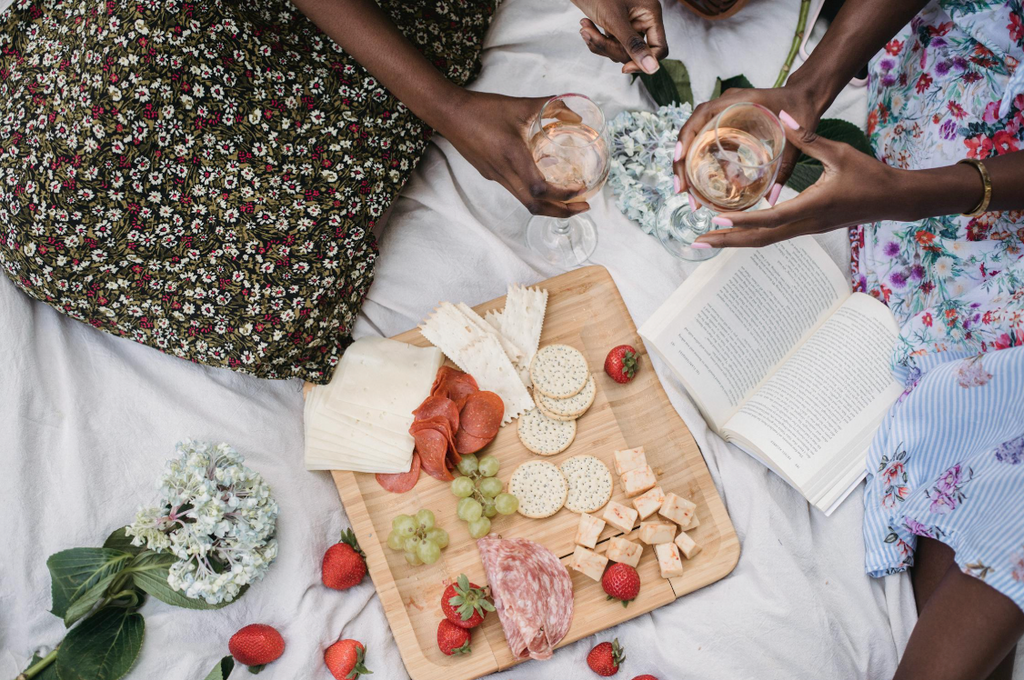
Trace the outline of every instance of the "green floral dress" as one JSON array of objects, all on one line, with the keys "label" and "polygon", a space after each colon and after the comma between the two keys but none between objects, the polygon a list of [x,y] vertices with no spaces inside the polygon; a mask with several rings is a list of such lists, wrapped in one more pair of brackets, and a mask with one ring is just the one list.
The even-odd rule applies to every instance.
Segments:
[{"label": "green floral dress", "polygon": [[[97,328],[203,364],[226,367],[268,378],[297,378],[327,383],[348,341],[361,302],[372,280],[376,250],[372,229],[405,182],[426,147],[431,131],[364,69],[285,0],[183,2],[179,0],[113,0],[90,2],[17,0],[0,18],[0,268],[25,293]],[[411,41],[450,79],[462,85],[472,77],[495,0],[383,0],[382,6]]]}]

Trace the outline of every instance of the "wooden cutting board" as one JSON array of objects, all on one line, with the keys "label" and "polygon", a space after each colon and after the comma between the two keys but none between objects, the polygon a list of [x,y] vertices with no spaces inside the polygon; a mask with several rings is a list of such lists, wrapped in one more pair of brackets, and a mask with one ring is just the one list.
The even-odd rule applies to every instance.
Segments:
[{"label": "wooden cutting board", "polygon": [[[671,405],[650,364],[634,324],[608,271],[593,265],[536,284],[550,292],[541,345],[564,342],[584,352],[598,385],[594,406],[578,421],[578,438],[564,453],[546,459],[557,465],[572,456],[587,454],[601,458],[613,473],[612,451],[642,445],[665,493],[674,492],[696,503],[700,527],[690,534],[704,547],[701,553],[684,564],[685,574],[667,581],[661,577],[652,546],[646,546],[638,568],[642,585],[639,597],[627,607],[607,599],[599,583],[571,570],[575,604],[572,626],[560,647],[670,603],[729,574],[738,562],[740,544],[696,443]],[[487,583],[474,540],[456,514],[456,499],[446,484],[423,474],[414,490],[398,495],[386,492],[370,474],[336,471],[332,474],[347,513],[367,558],[370,573],[409,674],[415,680],[471,680],[515,665],[496,614],[489,614],[484,624],[473,632],[471,655],[446,657],[436,645],[436,629],[441,618],[440,597],[448,582],[464,572],[475,584]],[[438,525],[449,532],[451,542],[435,565],[408,566],[402,554],[386,547],[392,518],[400,513],[413,514],[422,507],[434,511]],[[579,516],[564,508],[548,519],[497,515],[492,521],[492,535],[527,538],[544,545],[569,564]],[[521,446],[514,423],[505,427],[483,452],[497,456],[502,464],[498,476],[505,484],[518,464],[539,458]],[[641,367],[631,384],[618,385],[602,371],[606,353],[618,344],[630,344],[642,354]],[[394,338],[419,346],[430,345],[415,328]],[[602,533],[597,551],[604,553],[609,538],[622,533],[609,526]],[[475,307],[479,313],[504,307],[503,297]],[[616,479],[613,500],[630,505]]]}]

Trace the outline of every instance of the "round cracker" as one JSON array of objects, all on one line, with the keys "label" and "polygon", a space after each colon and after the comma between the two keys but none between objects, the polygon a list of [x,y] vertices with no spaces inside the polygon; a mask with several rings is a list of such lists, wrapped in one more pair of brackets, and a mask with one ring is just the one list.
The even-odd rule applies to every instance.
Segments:
[{"label": "round cracker", "polygon": [[532,452],[539,455],[548,456],[558,454],[570,446],[574,440],[577,432],[576,420],[563,421],[550,418],[538,409],[535,408],[521,415],[518,420],[517,429],[518,436],[525,447]]},{"label": "round cracker", "polygon": [[533,358],[530,367],[530,376],[535,390],[548,397],[562,399],[572,397],[583,390],[590,376],[589,367],[585,358],[579,350],[567,345],[555,344],[540,348]]},{"label": "round cracker", "polygon": [[544,518],[555,514],[564,505],[568,492],[568,484],[559,469],[549,462],[536,460],[523,463],[513,472],[508,485],[508,492],[516,496],[519,501],[518,513],[530,518]]},{"label": "round cracker", "polygon": [[582,455],[570,458],[559,466],[559,470],[568,482],[568,491],[565,507],[574,513],[591,513],[600,509],[610,500],[612,493],[612,476],[607,466],[594,456]]},{"label": "round cracker", "polygon": [[564,399],[554,399],[535,391],[534,396],[535,404],[548,416],[557,420],[567,420],[579,418],[593,405],[596,397],[596,382],[591,374],[583,390],[571,397]]}]

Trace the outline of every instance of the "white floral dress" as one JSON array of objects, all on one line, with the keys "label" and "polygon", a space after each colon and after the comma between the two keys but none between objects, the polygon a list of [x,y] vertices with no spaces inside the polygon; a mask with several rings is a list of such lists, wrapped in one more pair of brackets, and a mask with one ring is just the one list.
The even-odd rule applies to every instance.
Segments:
[{"label": "white floral dress", "polygon": [[[866,570],[876,576],[912,566],[916,536],[929,536],[950,544],[963,571],[984,579],[1024,608],[1024,466],[1021,453],[1024,443],[1024,211],[986,213],[976,217],[947,216],[910,223],[884,221],[851,230],[854,287],[885,301],[902,325],[892,360],[894,373],[908,388],[880,429],[869,454],[865,520]],[[1024,149],[1024,45],[1024,14],[1020,1],[941,0],[931,3],[871,61],[868,130],[877,155],[884,163],[909,170],[945,166],[967,157],[982,159]]]}]

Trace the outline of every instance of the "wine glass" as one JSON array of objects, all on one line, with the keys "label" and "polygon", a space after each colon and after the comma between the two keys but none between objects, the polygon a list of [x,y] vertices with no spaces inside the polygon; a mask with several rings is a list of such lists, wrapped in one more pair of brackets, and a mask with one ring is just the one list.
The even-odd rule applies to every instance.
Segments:
[{"label": "wine glass", "polygon": [[[530,147],[535,162],[548,183],[563,188],[577,189],[579,193],[567,202],[584,202],[599,191],[607,178],[609,170],[609,143],[603,113],[598,105],[585,95],[570,93],[554,97],[545,102],[533,126]],[[590,217],[579,214],[566,218],[535,216],[528,223],[526,233],[528,245],[550,263],[567,268],[583,264],[597,247],[596,226]]]},{"label": "wine glass", "polygon": [[658,236],[665,248],[681,259],[692,261],[708,260],[718,254],[719,249],[695,249],[691,246],[696,238],[716,228],[712,221],[718,212],[733,212],[747,210],[756,206],[768,192],[777,178],[785,145],[785,132],[779,119],[769,110],[758,104],[742,102],[727,107],[713,120],[704,126],[690,145],[685,162],[685,168],[689,191],[704,207],[692,210],[682,194],[674,195],[661,212],[658,228]]}]

